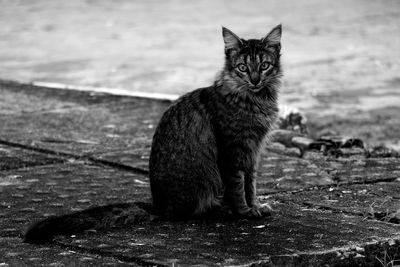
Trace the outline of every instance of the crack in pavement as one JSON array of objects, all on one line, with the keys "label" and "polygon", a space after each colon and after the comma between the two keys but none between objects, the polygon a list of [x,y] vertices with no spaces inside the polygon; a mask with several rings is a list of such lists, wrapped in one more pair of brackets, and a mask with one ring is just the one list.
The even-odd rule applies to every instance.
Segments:
[{"label": "crack in pavement", "polygon": [[22,144],[3,140],[0,139],[0,144],[13,147],[20,148],[27,150],[33,151],[49,155],[60,156],[66,158],[72,158],[74,159],[88,161],[92,163],[99,164],[118,169],[122,170],[131,171],[138,174],[142,174],[147,175],[149,171],[146,169],[138,167],[135,167],[115,162],[96,158],[94,157],[82,155],[78,155],[71,153],[51,150],[49,149],[32,146]]}]

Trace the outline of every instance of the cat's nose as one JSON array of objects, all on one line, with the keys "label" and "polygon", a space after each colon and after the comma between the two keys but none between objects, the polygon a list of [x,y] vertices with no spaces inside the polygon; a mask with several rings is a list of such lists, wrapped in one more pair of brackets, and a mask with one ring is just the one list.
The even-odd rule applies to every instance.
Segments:
[{"label": "cat's nose", "polygon": [[250,81],[254,86],[258,85],[260,81],[260,77],[259,73],[251,73],[250,77]]}]

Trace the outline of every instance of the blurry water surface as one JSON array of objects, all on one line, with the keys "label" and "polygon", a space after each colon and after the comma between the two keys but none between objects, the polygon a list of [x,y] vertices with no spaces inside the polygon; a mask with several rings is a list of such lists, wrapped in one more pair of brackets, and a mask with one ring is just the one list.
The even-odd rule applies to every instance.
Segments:
[{"label": "blurry water surface", "polygon": [[223,43],[221,35],[221,25],[226,26],[243,38],[261,38],[276,24],[283,23],[282,53],[285,74],[281,102],[292,104],[308,111],[330,113],[348,109],[370,109],[382,106],[400,105],[400,2],[396,0],[378,1],[344,0],[338,1],[322,0],[307,0],[295,1],[287,0],[219,1],[155,0],[139,1],[121,0],[117,1],[99,0],[42,0],[34,1],[0,0],[0,78],[27,82],[36,81],[58,82],[69,84],[124,88],[131,90],[180,94],[210,84],[223,64]]}]

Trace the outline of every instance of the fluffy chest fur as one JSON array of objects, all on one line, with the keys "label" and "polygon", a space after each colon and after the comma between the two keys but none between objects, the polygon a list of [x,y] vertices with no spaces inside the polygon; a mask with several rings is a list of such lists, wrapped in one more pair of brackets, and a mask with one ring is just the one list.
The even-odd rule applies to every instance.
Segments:
[{"label": "fluffy chest fur", "polygon": [[218,107],[213,123],[216,131],[216,135],[221,137],[226,141],[238,139],[252,139],[256,140],[264,138],[271,127],[276,117],[277,109],[275,103],[267,101],[264,102],[265,107],[258,108],[252,101],[246,100],[231,100],[228,98],[217,103]]},{"label": "fluffy chest fur", "polygon": [[265,139],[272,127],[277,116],[278,109],[275,99],[271,99],[261,96],[257,96],[244,94],[234,95],[223,93],[223,89],[219,87],[214,88],[217,95],[214,99],[215,112],[213,112],[212,121],[214,132],[217,142],[220,167],[224,169],[229,168],[233,166],[250,171],[254,169],[256,165],[259,152],[263,144]]}]

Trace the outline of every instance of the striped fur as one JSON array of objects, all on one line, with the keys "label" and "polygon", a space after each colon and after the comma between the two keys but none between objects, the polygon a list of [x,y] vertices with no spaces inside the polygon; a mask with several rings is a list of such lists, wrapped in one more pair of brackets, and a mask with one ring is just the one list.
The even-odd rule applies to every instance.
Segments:
[{"label": "striped fur", "polygon": [[[213,86],[196,90],[182,97],[166,111],[154,135],[150,161],[150,179],[154,206],[158,213],[168,218],[177,219],[201,215],[217,208],[223,203],[227,204],[235,214],[245,217],[257,217],[262,215],[257,204],[254,174],[260,149],[277,116],[277,93],[281,78],[280,59],[280,44],[277,39],[281,34],[280,24],[261,40],[244,40],[223,27],[226,59],[225,66]],[[260,67],[263,62],[267,62],[268,69],[262,70]],[[244,64],[247,71],[238,69],[238,64]]]}]

